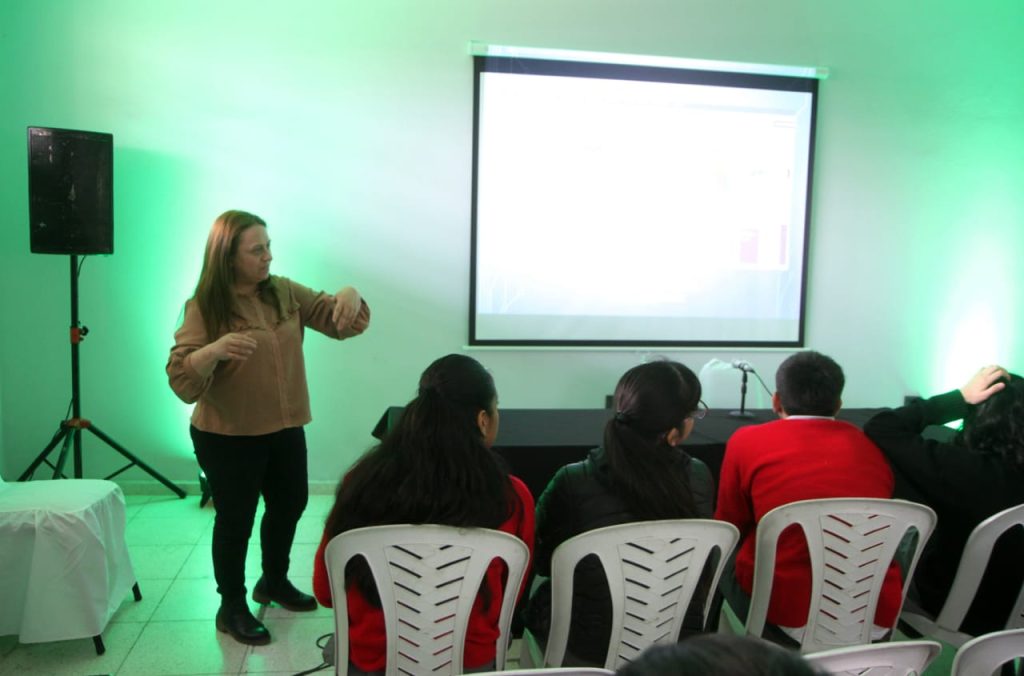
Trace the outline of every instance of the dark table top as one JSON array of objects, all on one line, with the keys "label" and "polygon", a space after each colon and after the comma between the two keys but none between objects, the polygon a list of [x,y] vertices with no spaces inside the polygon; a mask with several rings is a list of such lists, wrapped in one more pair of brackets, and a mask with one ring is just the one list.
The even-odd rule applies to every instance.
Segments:
[{"label": "dark table top", "polygon": [[[506,461],[511,472],[524,481],[535,497],[539,496],[556,471],[563,465],[584,459],[589,450],[601,444],[605,424],[614,413],[608,409],[501,409],[499,431],[494,448]],[[712,410],[702,419],[697,421],[691,434],[684,443],[684,449],[707,464],[717,482],[727,440],[740,427],[776,420],[777,416],[769,409],[749,410],[749,417],[735,417],[725,410]],[[380,439],[397,421],[404,407],[389,407],[373,429],[373,435]],[[881,409],[843,409],[837,417],[861,427],[873,415]]]},{"label": "dark table top", "polygon": [[[507,447],[600,446],[604,426],[613,413],[610,409],[501,409],[499,431],[495,444],[499,448]],[[711,410],[703,419],[696,421],[693,432],[683,445],[724,444],[734,431],[744,426],[775,420],[777,416],[769,409],[748,410],[749,417],[743,418],[737,417],[724,410]],[[373,436],[381,439],[385,431],[396,423],[404,408],[395,406],[387,409],[373,430]],[[860,427],[879,409],[845,409],[840,411],[838,418],[852,423]]]}]

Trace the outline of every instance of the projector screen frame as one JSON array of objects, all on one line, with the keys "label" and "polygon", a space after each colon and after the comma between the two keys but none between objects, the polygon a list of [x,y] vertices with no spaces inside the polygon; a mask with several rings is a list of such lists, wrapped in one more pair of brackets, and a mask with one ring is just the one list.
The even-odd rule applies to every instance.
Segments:
[{"label": "projector screen frame", "polygon": [[[475,53],[474,58],[474,77],[471,208],[469,336],[469,347],[514,347],[705,348],[788,348],[805,346],[807,288],[808,282],[813,176],[819,91],[817,80],[827,76],[827,71],[819,70],[816,75],[771,74],[764,71],[748,72],[734,69],[714,70],[710,69],[596,61],[566,60],[525,56],[497,56]],[[578,338],[555,339],[547,338],[482,338],[477,336],[478,222],[481,79],[484,72],[508,72],[588,78],[663,82],[774,90],[786,92],[802,92],[810,94],[809,136],[807,142],[806,189],[803,198],[802,244],[798,256],[793,256],[790,263],[799,263],[800,278],[795,336],[791,339],[779,340],[706,339],[694,340],[635,339],[631,338],[600,339]]]}]

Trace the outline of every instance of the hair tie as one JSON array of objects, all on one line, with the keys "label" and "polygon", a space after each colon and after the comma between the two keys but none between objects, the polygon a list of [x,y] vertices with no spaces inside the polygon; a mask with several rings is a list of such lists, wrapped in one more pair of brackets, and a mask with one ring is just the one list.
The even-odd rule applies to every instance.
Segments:
[{"label": "hair tie", "polygon": [[616,411],[614,418],[615,421],[625,425],[628,425],[631,419],[629,415],[621,411]]}]

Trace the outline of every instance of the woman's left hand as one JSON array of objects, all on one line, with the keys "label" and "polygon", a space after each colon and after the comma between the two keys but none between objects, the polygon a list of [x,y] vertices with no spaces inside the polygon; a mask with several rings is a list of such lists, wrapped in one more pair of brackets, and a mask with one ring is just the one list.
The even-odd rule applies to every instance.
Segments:
[{"label": "woman's left hand", "polygon": [[334,295],[335,305],[332,314],[332,319],[338,332],[343,331],[355,320],[362,305],[362,297],[354,287],[346,286]]}]

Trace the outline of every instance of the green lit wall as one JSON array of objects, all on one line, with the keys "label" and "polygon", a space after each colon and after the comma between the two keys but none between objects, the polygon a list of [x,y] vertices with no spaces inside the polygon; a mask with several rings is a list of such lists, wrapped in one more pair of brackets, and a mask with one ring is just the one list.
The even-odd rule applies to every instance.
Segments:
[{"label": "green lit wall", "polygon": [[[920,2],[788,0],[359,0],[234,1],[8,0],[0,4],[0,257],[4,290],[0,361],[1,470],[8,479],[19,473],[51,437],[69,401],[68,265],[65,257],[31,255],[28,247],[25,127],[35,125],[108,131],[115,135],[116,254],[86,259],[81,280],[81,315],[92,331],[82,347],[83,414],[175,481],[192,481],[196,470],[187,433],[188,409],[170,393],[163,369],[183,302],[194,288],[206,232],[214,216],[228,207],[252,210],[267,219],[275,247],[275,271],[331,292],[346,282],[358,286],[375,309],[370,333],[341,346],[313,334],[306,340],[314,421],[308,428],[312,479],[330,484],[370,443],[369,431],[385,407],[408,400],[420,369],[439,354],[462,350],[466,340],[472,83],[468,41],[828,67],[819,113],[807,333],[808,345],[836,356],[848,370],[848,406],[892,405],[904,396],[957,386],[980,364],[997,360],[1021,371],[1024,275],[1014,265],[1024,246],[1024,4],[1014,0]],[[620,373],[646,355],[641,351],[474,351],[494,371],[504,407],[581,407],[600,406]],[[768,376],[785,354],[776,352],[687,351],[674,355],[697,369],[710,358],[748,357]],[[86,474],[103,475],[121,464],[107,449],[86,435]],[[124,478],[146,478],[133,469]]]}]

